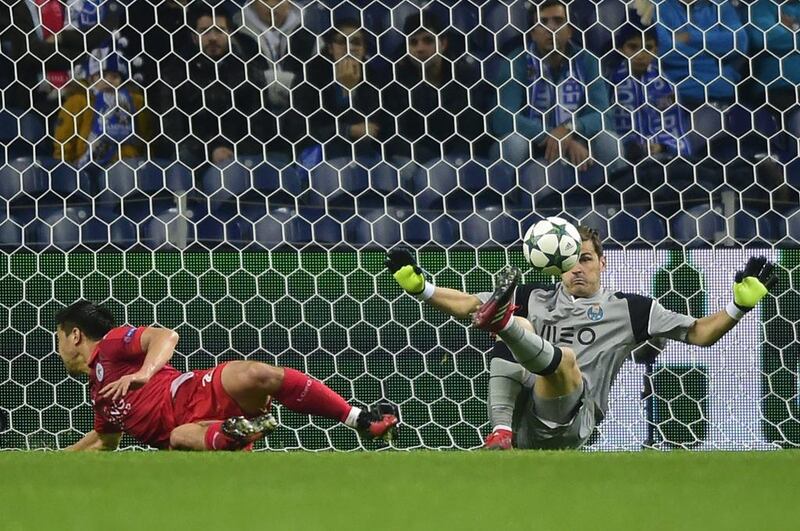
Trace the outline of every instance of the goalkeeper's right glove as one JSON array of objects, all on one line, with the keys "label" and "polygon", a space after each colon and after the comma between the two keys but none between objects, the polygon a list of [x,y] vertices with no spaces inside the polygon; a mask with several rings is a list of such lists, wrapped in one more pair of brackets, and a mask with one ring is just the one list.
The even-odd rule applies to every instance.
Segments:
[{"label": "goalkeeper's right glove", "polygon": [[743,270],[737,271],[733,287],[734,301],[726,307],[726,312],[734,319],[738,320],[747,312],[753,309],[777,281],[777,276],[774,270],[775,266],[761,255],[759,258],[751,257]]},{"label": "goalkeeper's right glove", "polygon": [[426,281],[421,269],[417,264],[413,254],[407,247],[400,246],[395,248],[388,252],[385,262],[386,267],[393,273],[393,276],[400,286],[409,294],[419,299],[426,300],[432,296],[435,289],[434,285]]}]

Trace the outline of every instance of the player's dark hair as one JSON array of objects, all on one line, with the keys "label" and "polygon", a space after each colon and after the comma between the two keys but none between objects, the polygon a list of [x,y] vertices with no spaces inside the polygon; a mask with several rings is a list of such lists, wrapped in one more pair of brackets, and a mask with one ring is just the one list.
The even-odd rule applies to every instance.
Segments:
[{"label": "player's dark hair", "polygon": [[204,2],[195,2],[190,5],[188,12],[188,24],[191,29],[196,30],[199,19],[206,16],[211,18],[216,23],[217,20],[224,17],[227,23],[229,32],[233,31],[231,15],[220,6],[212,6]]},{"label": "player's dark hair", "polygon": [[330,45],[336,36],[344,33],[344,28],[353,28],[357,31],[363,30],[362,24],[356,18],[348,17],[344,17],[336,20],[333,27],[324,34],[323,41],[326,45]]},{"label": "player's dark hair", "polygon": [[578,229],[582,241],[589,241],[591,242],[598,257],[602,257],[603,255],[602,242],[599,235],[598,231],[585,225],[580,225]]},{"label": "player's dark hair", "polygon": [[626,23],[614,32],[614,42],[617,48],[621,49],[624,44],[635,37],[637,38],[641,38],[643,45],[646,45],[647,41],[653,41],[658,45],[658,38],[655,26],[652,26],[645,28],[640,27],[640,25],[632,23]]},{"label": "player's dark hair", "polygon": [[403,31],[404,35],[411,36],[421,31],[425,31],[443,38],[444,27],[439,17],[433,12],[426,10],[419,13],[414,13],[408,16],[405,21]]},{"label": "player's dark hair", "polygon": [[114,316],[110,311],[103,307],[86,300],[81,300],[55,313],[55,322],[68,334],[73,328],[77,328],[90,339],[95,340],[100,340],[112,329],[116,326]]},{"label": "player's dark hair", "polygon": [[563,7],[567,18],[567,22],[569,22],[569,10],[565,1],[559,0],[547,0],[537,5],[532,3],[528,9],[528,15],[530,28],[532,28],[539,23],[539,13],[547,8],[555,6],[559,6]]}]

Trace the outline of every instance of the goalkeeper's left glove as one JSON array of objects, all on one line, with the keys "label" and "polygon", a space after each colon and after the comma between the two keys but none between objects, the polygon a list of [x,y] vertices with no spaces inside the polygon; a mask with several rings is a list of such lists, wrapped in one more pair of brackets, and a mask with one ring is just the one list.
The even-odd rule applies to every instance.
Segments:
[{"label": "goalkeeper's left glove", "polygon": [[733,287],[734,299],[726,308],[726,312],[734,319],[738,320],[755,307],[777,281],[777,276],[775,272],[775,265],[762,256],[758,257],[751,257],[743,270],[737,271]]},{"label": "goalkeeper's left glove", "polygon": [[417,264],[413,254],[411,250],[403,246],[399,246],[387,253],[387,258],[385,262],[386,267],[392,272],[393,276],[398,283],[406,292],[415,297],[422,300],[428,300],[433,294],[434,288],[433,284],[427,282],[421,269]]}]

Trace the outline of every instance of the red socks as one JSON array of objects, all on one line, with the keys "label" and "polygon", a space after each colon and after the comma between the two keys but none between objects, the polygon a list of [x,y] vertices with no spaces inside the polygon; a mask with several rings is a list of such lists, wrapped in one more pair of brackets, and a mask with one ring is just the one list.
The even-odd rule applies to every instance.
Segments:
[{"label": "red socks", "polygon": [[[308,376],[301,372],[290,368],[285,368],[282,385],[274,397],[290,410],[300,413],[317,415],[338,420],[352,426],[356,426],[356,417],[360,410],[352,407],[338,394],[321,382]],[[210,425],[206,431],[204,438],[204,442],[206,450],[237,450],[242,449],[242,444],[238,441],[227,436],[221,430],[223,422],[221,421]]]},{"label": "red socks", "polygon": [[281,387],[274,397],[290,410],[300,413],[317,415],[345,422],[352,408],[341,396],[321,382],[310,377],[299,371],[289,368],[284,368],[284,377]]},{"label": "red socks", "polygon": [[205,443],[205,449],[213,451],[230,451],[242,449],[242,444],[238,441],[231,438],[221,431],[221,429],[223,422],[221,421],[210,425],[205,433],[204,441]]}]

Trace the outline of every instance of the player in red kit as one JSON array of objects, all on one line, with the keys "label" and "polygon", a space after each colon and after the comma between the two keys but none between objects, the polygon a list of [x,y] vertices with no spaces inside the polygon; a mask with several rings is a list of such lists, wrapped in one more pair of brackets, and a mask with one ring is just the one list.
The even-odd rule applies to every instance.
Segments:
[{"label": "player in red kit", "polygon": [[398,417],[378,410],[366,411],[349,405],[343,398],[321,382],[293,369],[277,367],[254,361],[231,361],[209,369],[182,373],[168,364],[179,338],[174,330],[150,327],[115,326],[113,315],[106,309],[87,301],[80,301],[58,312],[55,316],[59,354],[70,374],[88,374],[95,419],[94,429],[66,450],[111,450],[116,449],[123,432],[150,446],[183,450],[239,450],[271,432],[278,424],[269,412],[272,397],[292,411],[336,419],[358,430],[364,437],[390,440],[396,436]]}]

